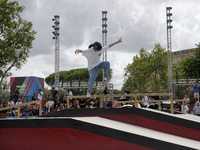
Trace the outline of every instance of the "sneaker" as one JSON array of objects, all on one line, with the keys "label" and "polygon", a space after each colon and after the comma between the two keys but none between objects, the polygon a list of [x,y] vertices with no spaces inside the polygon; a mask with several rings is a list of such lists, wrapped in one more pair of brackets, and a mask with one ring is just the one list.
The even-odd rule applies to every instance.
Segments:
[{"label": "sneaker", "polygon": [[90,93],[88,91],[86,96],[88,97],[91,97]]},{"label": "sneaker", "polygon": [[104,77],[103,80],[105,82],[109,79],[106,77]]}]

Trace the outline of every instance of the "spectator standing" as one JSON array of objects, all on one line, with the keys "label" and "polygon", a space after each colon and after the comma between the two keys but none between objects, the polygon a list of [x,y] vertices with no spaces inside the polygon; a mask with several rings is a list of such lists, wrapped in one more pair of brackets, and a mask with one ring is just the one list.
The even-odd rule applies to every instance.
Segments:
[{"label": "spectator standing", "polygon": [[42,100],[43,94],[42,90],[40,88],[37,94],[37,98],[38,100]]},{"label": "spectator standing", "polygon": [[199,85],[197,81],[195,81],[195,84],[193,86],[194,90],[194,94],[195,102],[196,104],[197,99],[199,102]]},{"label": "spectator standing", "polygon": [[33,93],[32,100],[35,101],[36,99],[36,93]]},{"label": "spectator standing", "polygon": [[[4,97],[3,101],[0,106],[1,108],[6,107],[7,107],[7,102],[5,98]],[[6,113],[8,111],[6,110],[2,110],[4,111],[0,111],[0,113]]]},{"label": "spectator standing", "polygon": [[3,107],[7,107],[7,103],[6,99],[3,99],[3,104],[2,102]]},{"label": "spectator standing", "polygon": [[[103,95],[108,95],[110,91],[109,90],[107,86],[106,86],[103,92]],[[104,97],[105,100],[109,99],[109,97]]]},{"label": "spectator standing", "polygon": [[57,96],[58,98],[59,92],[56,90],[55,90],[54,86],[52,89],[52,94],[54,103],[55,103]]},{"label": "spectator standing", "polygon": [[[71,92],[68,88],[67,92],[69,93],[66,95],[70,96],[73,96],[72,90]],[[69,100],[72,101],[72,98]]]},{"label": "spectator standing", "polygon": [[13,100],[15,104],[18,100],[19,94],[19,92],[17,87],[13,93]]},{"label": "spectator standing", "polygon": [[190,102],[190,100],[186,94],[185,97],[183,99],[186,105],[188,105]]},{"label": "spectator standing", "polygon": [[187,104],[188,103],[184,102],[185,103],[184,108],[184,114],[188,114],[189,113],[189,109]]},{"label": "spectator standing", "polygon": [[[143,106],[144,108],[148,108],[149,107],[149,103],[147,102],[143,102]],[[148,96],[144,96],[143,98],[142,96],[142,101],[149,101],[149,97]]]},{"label": "spectator standing", "polygon": [[[129,94],[130,92],[129,87],[128,89],[128,85],[126,85],[126,87],[124,91],[125,94]],[[129,100],[129,97],[126,97],[127,100]]]},{"label": "spectator standing", "polygon": [[199,101],[197,101],[196,104],[197,105],[193,107],[194,115],[200,116],[200,110]]},{"label": "spectator standing", "polygon": [[126,85],[126,87],[124,91],[125,94],[129,94],[130,92],[129,87],[128,89],[128,85]]}]

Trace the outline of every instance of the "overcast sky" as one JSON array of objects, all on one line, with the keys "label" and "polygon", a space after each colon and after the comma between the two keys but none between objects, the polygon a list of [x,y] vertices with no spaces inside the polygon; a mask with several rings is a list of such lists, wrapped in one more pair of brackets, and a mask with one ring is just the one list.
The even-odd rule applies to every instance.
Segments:
[{"label": "overcast sky", "polygon": [[166,18],[166,7],[172,7],[172,17],[173,21],[172,38],[172,51],[194,48],[200,41],[200,0],[19,0],[19,4],[25,6],[25,10],[21,14],[22,18],[32,22],[34,30],[38,31],[33,42],[33,47],[30,51],[28,62],[19,70],[12,69],[13,77],[24,76],[34,76],[46,78],[50,74],[55,72],[55,41],[51,38],[53,37],[52,18],[56,15],[60,15],[60,71],[68,70],[87,67],[87,59],[80,54],[75,56],[74,52],[77,48],[82,49],[87,49],[88,45],[96,41],[102,41],[102,11],[107,11],[108,36],[107,43],[109,44],[116,41],[121,37],[123,41],[122,43],[111,48],[108,53],[108,61],[110,61],[113,72],[113,77],[111,81],[114,85],[114,89],[121,89],[123,82],[123,77],[124,69],[127,65],[127,64],[132,62],[132,58],[137,54],[142,47],[147,50],[153,50],[155,43],[160,43],[163,48],[166,48],[167,43]]}]

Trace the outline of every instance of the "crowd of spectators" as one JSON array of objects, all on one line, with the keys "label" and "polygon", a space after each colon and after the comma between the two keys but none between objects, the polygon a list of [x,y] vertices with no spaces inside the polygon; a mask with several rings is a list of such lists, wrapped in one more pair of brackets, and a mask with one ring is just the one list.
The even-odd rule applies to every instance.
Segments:
[{"label": "crowd of spectators", "polygon": [[[44,104],[42,111],[48,113],[52,111],[50,110],[60,111],[66,109],[67,109],[67,97],[64,96],[62,99],[59,99],[59,92],[53,88],[52,89],[52,98],[51,98]],[[134,103],[133,102],[123,103],[123,101],[129,101],[130,97],[122,97],[118,99],[118,103],[112,103],[115,102],[108,97],[105,96],[111,93],[110,92],[108,88],[109,87],[105,87],[102,94],[105,95],[102,102],[102,107],[105,108],[119,108],[130,107],[134,107]],[[90,100],[81,98],[79,99],[70,99],[69,102],[69,108],[72,109],[93,108],[100,108],[100,103],[99,99],[97,100]],[[142,102],[138,103],[138,107],[143,108],[160,109],[159,107],[159,103],[157,102],[148,102],[151,100],[163,100],[163,97],[155,96],[144,96],[140,99],[145,102]],[[38,116],[39,114],[39,104],[35,103],[33,104],[22,106],[20,107],[22,116]],[[19,92],[17,88],[13,93],[13,98],[8,101],[5,98],[0,105],[0,107],[4,107],[17,105],[22,103],[21,99],[19,99]],[[177,101],[174,105],[174,110],[177,111],[184,111],[184,113],[189,113],[189,105],[191,104],[190,99],[186,94],[183,99],[184,101],[184,108],[182,108],[182,106],[181,102]],[[199,95],[197,94],[199,86],[199,85],[196,81],[193,87],[195,88],[194,95],[196,103],[192,110],[194,114],[199,116],[200,114],[200,110],[199,101],[198,99]],[[43,92],[39,88],[38,93],[34,93],[30,101],[41,100],[43,96]],[[13,107],[15,108],[10,108],[2,112],[5,112],[10,113],[11,117],[17,115],[17,111],[18,111],[17,107]],[[162,102],[161,105],[161,109],[164,110],[171,109],[170,106],[172,105]],[[125,95],[130,93],[130,91],[127,85],[124,91]],[[72,91],[68,90],[67,92],[67,96],[73,96],[73,95]]]}]

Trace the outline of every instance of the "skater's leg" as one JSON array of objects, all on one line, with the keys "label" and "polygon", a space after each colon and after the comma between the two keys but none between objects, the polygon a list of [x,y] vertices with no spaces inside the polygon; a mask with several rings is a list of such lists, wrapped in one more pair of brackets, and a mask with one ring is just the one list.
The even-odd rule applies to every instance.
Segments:
[{"label": "skater's leg", "polygon": [[105,62],[101,62],[98,66],[99,71],[100,69],[104,69],[104,76],[108,78],[109,78],[110,64],[108,61],[103,61]]},{"label": "skater's leg", "polygon": [[87,91],[90,93],[91,93],[93,84],[98,75],[98,68],[96,67],[90,70],[89,71],[90,78],[89,79],[88,83],[88,87]]}]

